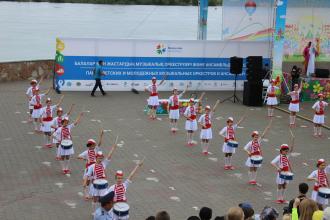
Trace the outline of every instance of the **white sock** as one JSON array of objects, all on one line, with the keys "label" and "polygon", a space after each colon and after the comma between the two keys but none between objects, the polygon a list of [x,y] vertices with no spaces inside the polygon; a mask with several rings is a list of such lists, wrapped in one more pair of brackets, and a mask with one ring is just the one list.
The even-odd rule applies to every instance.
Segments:
[{"label": "white sock", "polygon": [[66,170],[69,170],[70,162],[70,157],[67,161],[66,159]]},{"label": "white sock", "polygon": [[99,205],[98,204],[100,203],[96,202],[93,201],[92,204],[93,213],[95,213],[95,212]]},{"label": "white sock", "polygon": [[62,170],[65,170],[65,161],[64,160],[60,160],[60,163]]},{"label": "white sock", "polygon": [[271,116],[274,116],[274,110],[275,109],[271,108]]},{"label": "white sock", "polygon": [[281,200],[281,190],[283,189],[277,189],[277,200]]},{"label": "white sock", "polygon": [[174,122],[174,126],[173,124],[175,130],[179,130],[177,128],[177,122]]},{"label": "white sock", "polygon": [[271,116],[271,108],[268,108],[268,116]]},{"label": "white sock", "polygon": [[60,157],[60,148],[59,150],[60,146],[58,145],[57,144],[56,153],[56,157]]},{"label": "white sock", "polygon": [[315,125],[314,127],[314,135],[317,135],[318,131],[318,129]]},{"label": "white sock", "polygon": [[190,143],[191,139],[190,141],[190,135],[191,137],[190,133],[187,132],[187,133],[186,137],[187,135],[186,139],[187,143]]},{"label": "white sock", "polygon": [[231,166],[232,164],[232,156],[229,156],[228,159],[228,165]]},{"label": "white sock", "polygon": [[203,147],[203,152],[208,152],[208,143],[202,143]]},{"label": "white sock", "polygon": [[254,171],[253,174],[253,180],[256,181],[257,175],[257,171]]},{"label": "white sock", "polygon": [[322,127],[318,127],[318,135],[322,135]]},{"label": "white sock", "polygon": [[224,159],[224,165],[227,166],[228,166],[228,157],[225,156]]},{"label": "white sock", "polygon": [[284,200],[285,190],[286,189],[282,189],[281,197],[283,201]]},{"label": "white sock", "polygon": [[296,115],[292,116],[293,124],[295,124],[295,122],[296,116],[294,116]]},{"label": "white sock", "polygon": [[37,123],[38,122],[34,121],[33,120],[34,130],[37,130],[38,126],[37,128]]},{"label": "white sock", "polygon": [[253,180],[252,173],[253,172],[249,171],[248,172],[249,181]]},{"label": "white sock", "polygon": [[290,120],[290,125],[294,124],[293,123],[293,116],[290,115],[289,118],[290,118],[289,122]]},{"label": "white sock", "polygon": [[193,142],[194,141],[193,138],[194,133],[190,133],[190,141]]}]

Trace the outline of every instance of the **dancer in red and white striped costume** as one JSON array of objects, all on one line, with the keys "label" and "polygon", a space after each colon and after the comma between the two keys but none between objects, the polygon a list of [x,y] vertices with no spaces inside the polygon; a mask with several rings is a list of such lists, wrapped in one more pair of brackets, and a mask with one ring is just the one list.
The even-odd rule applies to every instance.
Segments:
[{"label": "dancer in red and white striped costume", "polygon": [[303,83],[302,81],[300,85],[300,88],[298,84],[295,84],[294,87],[294,91],[289,92],[289,93],[287,94],[291,96],[291,100],[289,105],[290,117],[290,127],[294,127],[295,125],[296,113],[299,112],[299,99]]},{"label": "dancer in red and white striped costume", "polygon": [[224,143],[222,149],[223,154],[224,152],[224,169],[227,170],[234,170],[235,168],[236,167],[232,166],[232,157],[235,152],[235,148],[228,146],[228,141],[236,141],[235,132],[235,131],[240,124],[242,123],[245,118],[245,116],[244,116],[236,123],[238,124],[233,124],[234,119],[231,117],[230,116],[227,120],[227,126],[222,129],[218,134],[224,138]]},{"label": "dancer in red and white striped costume", "polygon": [[[84,181],[84,187],[87,187],[87,183],[91,178],[92,182],[92,183],[96,180],[102,179],[106,180],[106,173],[105,171],[109,164],[112,156],[117,147],[117,143],[115,143],[112,147],[109,153],[105,159],[103,153],[100,151],[96,153],[96,162],[88,167],[87,170]],[[94,212],[98,205],[99,197],[102,196],[106,195],[107,191],[108,188],[102,189],[96,189],[93,184],[90,184],[90,193],[93,197],[93,201],[92,203]]]},{"label": "dancer in red and white striped costume", "polygon": [[41,115],[42,102],[42,98],[49,94],[50,90],[50,87],[45,93],[39,94],[40,89],[38,87],[34,89],[34,94],[32,98],[31,99],[30,103],[33,107],[32,117],[34,121],[33,120],[34,125],[34,129],[36,132],[40,132],[40,128],[39,119]]},{"label": "dancer in red and white striped costume", "polygon": [[211,123],[212,117],[219,103],[219,101],[218,99],[211,111],[211,106],[206,106],[205,109],[205,113],[202,115],[200,117],[198,121],[201,126],[201,128],[200,139],[202,140],[201,145],[202,149],[202,153],[205,155],[207,155],[209,154],[208,150],[209,146],[209,143],[212,138],[212,125]]},{"label": "dancer in red and white striped costume", "polygon": [[80,113],[78,117],[74,123],[69,124],[69,118],[65,116],[62,120],[62,127],[59,127],[53,134],[54,137],[61,143],[59,148],[60,152],[59,152],[61,159],[60,161],[62,169],[63,174],[68,174],[71,172],[69,166],[70,159],[70,155],[73,155],[74,153],[73,145],[70,146],[72,147],[66,147],[62,144],[63,142],[69,140],[72,144],[72,140],[71,129],[77,125],[80,121],[83,114],[84,113]]},{"label": "dancer in red and white striped costume", "polygon": [[192,146],[196,144],[197,144],[197,142],[193,140],[193,136],[194,132],[198,129],[197,122],[196,117],[197,119],[198,108],[199,104],[203,98],[205,94],[204,92],[203,92],[196,103],[195,105],[195,100],[192,98],[190,98],[189,102],[189,106],[185,109],[184,116],[186,119],[185,125],[185,129],[187,132],[187,146]]},{"label": "dancer in red and white striped costume", "polygon": [[[66,116],[68,119],[72,112],[74,104],[72,104],[68,113],[64,114],[63,113],[63,109],[60,107],[58,107],[56,111],[57,117],[54,118],[52,124],[51,128],[55,130],[54,131],[53,136],[56,135],[56,130],[60,127],[62,127],[62,121]],[[57,145],[56,146],[56,160],[60,160],[60,150],[59,145],[60,147],[60,143],[59,141],[61,137],[60,136],[58,137],[53,137],[53,144]]]},{"label": "dancer in red and white striped costume", "polygon": [[59,101],[56,105],[51,105],[52,103],[51,99],[49,98],[46,99],[46,106],[41,109],[41,115],[39,120],[42,125],[41,127],[41,131],[43,131],[45,136],[46,143],[43,145],[46,147],[52,147],[51,138],[52,127],[51,127],[53,123],[53,113],[55,109],[59,107],[59,105],[62,103],[64,96],[63,94]]},{"label": "dancer in red and white striped costume", "polygon": [[322,206],[324,205],[328,205],[328,199],[323,198],[319,196],[318,195],[319,188],[324,187],[328,188],[329,187],[329,183],[327,175],[328,174],[330,173],[330,166],[327,166],[327,165],[324,159],[319,159],[317,162],[317,167],[318,169],[312,172],[307,178],[307,179],[311,181],[315,181],[315,182],[311,198],[315,201],[320,205]]},{"label": "dancer in red and white striped costume", "polygon": [[275,107],[278,103],[276,95],[276,90],[279,90],[279,88],[275,86],[275,81],[273,78],[271,81],[271,85],[268,86],[267,91],[267,97],[268,113],[268,117],[273,117],[274,115],[274,105]]},{"label": "dancer in red and white striped costume", "polygon": [[116,173],[115,180],[116,178],[116,184],[112,185],[107,191],[108,192],[114,191],[115,195],[114,200],[114,202],[127,202],[127,199],[126,194],[128,186],[132,181],[132,180],[138,169],[140,167],[143,165],[143,161],[144,160],[140,161],[132,171],[126,180],[123,183],[123,178],[124,176],[123,171],[119,170]]},{"label": "dancer in red and white striped costume", "polygon": [[328,103],[324,101],[323,102],[324,96],[321,92],[319,95],[318,93],[319,100],[311,107],[315,110],[315,114],[313,119],[314,127],[314,136],[317,137],[322,137],[322,125],[325,123],[324,119],[325,107],[328,106]]},{"label": "dancer in red and white striped costume", "polygon": [[93,139],[89,139],[87,142],[86,146],[88,149],[81,153],[77,158],[83,160],[87,161],[86,162],[83,178],[84,183],[85,181],[86,176],[87,178],[87,183],[85,184],[83,183],[84,196],[85,200],[89,199],[89,192],[88,187],[90,184],[90,180],[92,179],[88,178],[87,175],[88,167],[95,163],[96,161],[96,156],[97,152],[101,151],[101,150],[100,146],[102,145],[103,135],[104,133],[103,128],[100,133],[100,135],[98,143]]},{"label": "dancer in red and white striped costume", "polygon": [[249,169],[248,173],[249,179],[249,184],[254,185],[258,184],[257,183],[256,179],[257,175],[257,170],[260,166],[261,168],[261,164],[252,164],[251,161],[251,156],[262,156],[261,144],[263,139],[271,126],[272,120],[270,120],[270,122],[261,135],[260,137],[258,131],[253,131],[251,137],[252,135],[252,140],[247,143],[244,148],[248,155],[245,165],[250,168]]},{"label": "dancer in red and white striped costume", "polygon": [[173,91],[173,95],[169,97],[168,104],[168,109],[169,117],[171,125],[171,132],[174,133],[178,130],[177,127],[177,121],[178,121],[180,116],[179,107],[179,100],[183,95],[186,91],[188,87],[188,84],[186,88],[182,93],[178,94],[177,88],[174,88]]},{"label": "dancer in red and white striped costume", "polygon": [[158,104],[159,106],[158,91],[158,86],[162,85],[165,80],[165,78],[158,84],[157,85],[157,81],[156,77],[152,77],[152,84],[146,87],[145,90],[145,91],[150,93],[150,95],[148,101],[148,105],[150,109],[149,114],[150,119],[156,119],[156,111]]},{"label": "dancer in red and white striped costume", "polygon": [[283,179],[278,175],[283,171],[284,172],[292,172],[292,169],[290,163],[288,154],[292,152],[294,143],[294,137],[292,137],[292,146],[290,147],[286,144],[282,144],[280,148],[280,155],[279,155],[271,161],[271,165],[276,168],[277,173],[276,182],[278,186],[277,189],[277,198],[276,203],[287,203],[287,202],[284,198],[286,187],[288,183],[289,182]]},{"label": "dancer in red and white striped costume", "polygon": [[39,87],[43,79],[43,77],[41,78],[39,84],[36,79],[31,80],[30,84],[31,86],[27,89],[26,94],[26,96],[28,101],[29,115],[29,119],[28,119],[31,123],[32,119],[32,114],[34,107],[30,102],[32,98],[35,93],[35,89]]}]

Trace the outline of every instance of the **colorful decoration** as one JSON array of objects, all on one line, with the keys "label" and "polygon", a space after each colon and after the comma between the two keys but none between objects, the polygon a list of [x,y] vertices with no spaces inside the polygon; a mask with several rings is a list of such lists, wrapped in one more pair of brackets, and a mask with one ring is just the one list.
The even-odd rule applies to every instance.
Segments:
[{"label": "colorful decoration", "polygon": [[58,38],[56,38],[56,47],[55,64],[55,73],[60,76],[64,74],[64,67],[62,65],[64,61],[64,57],[62,53],[65,48],[65,45],[63,41]]},{"label": "colorful decoration", "polygon": [[[159,115],[168,115],[167,106],[168,108],[168,99],[160,99],[159,102],[160,103],[156,111],[156,114]],[[189,107],[189,99],[180,99],[179,102],[179,109],[180,115],[183,115],[188,105]],[[200,103],[199,102],[198,113],[202,113],[202,104]],[[149,110],[148,106],[146,105],[144,109],[144,112],[147,114]],[[198,99],[194,101],[197,102],[198,102]]]},{"label": "colorful decoration", "polygon": [[313,101],[317,99],[318,97],[316,96],[320,93],[323,93],[328,101],[330,101],[330,79],[323,79],[315,78],[311,80],[304,83],[301,95],[301,100],[304,101]]},{"label": "colorful decoration", "polygon": [[245,4],[245,9],[249,16],[251,16],[255,13],[256,9],[257,6],[255,2],[251,0],[248,0]]}]

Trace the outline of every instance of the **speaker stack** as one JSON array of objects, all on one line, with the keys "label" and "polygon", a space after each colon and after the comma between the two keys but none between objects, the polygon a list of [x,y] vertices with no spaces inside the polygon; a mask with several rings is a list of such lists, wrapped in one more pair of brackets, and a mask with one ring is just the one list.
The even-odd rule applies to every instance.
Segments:
[{"label": "speaker stack", "polygon": [[250,56],[246,58],[246,76],[247,80],[244,84],[243,100],[243,104],[249,106],[262,106],[263,103],[262,98],[262,91],[263,87],[262,76],[262,63],[263,57],[261,56]]}]

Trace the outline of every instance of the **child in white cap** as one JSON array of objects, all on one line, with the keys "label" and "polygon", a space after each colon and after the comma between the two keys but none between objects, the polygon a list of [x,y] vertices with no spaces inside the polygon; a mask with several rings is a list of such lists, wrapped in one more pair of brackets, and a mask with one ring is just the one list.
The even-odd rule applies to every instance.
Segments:
[{"label": "child in white cap", "polygon": [[156,110],[159,104],[158,93],[158,86],[162,85],[165,80],[164,78],[158,85],[156,77],[152,77],[152,84],[146,87],[145,90],[145,91],[150,93],[150,95],[148,101],[148,105],[150,109],[149,114],[150,119],[154,120],[155,118],[156,120]]},{"label": "child in white cap", "polygon": [[275,107],[278,103],[276,95],[276,90],[280,90],[279,89],[276,85],[275,87],[275,81],[276,80],[272,79],[270,84],[267,89],[267,97],[268,113],[268,117],[273,117],[274,115],[274,105]]},{"label": "child in white cap", "polygon": [[325,108],[327,105],[328,107],[328,103],[324,101],[324,96],[321,92],[320,94],[318,94],[319,99],[312,107],[315,111],[314,118],[313,116],[314,130],[314,136],[317,137],[322,137],[322,126],[325,122],[324,118]]},{"label": "child in white cap", "polygon": [[290,127],[294,127],[295,125],[296,113],[300,112],[299,111],[299,103],[300,95],[303,83],[303,81],[300,86],[300,88],[298,84],[295,84],[294,86],[294,90],[288,93],[291,97],[291,102],[290,100],[289,108],[288,108],[290,112]]},{"label": "child in white cap", "polygon": [[34,129],[36,132],[40,132],[40,128],[39,119],[41,115],[42,101],[42,100],[45,96],[49,94],[50,90],[50,87],[45,93],[39,94],[40,89],[38,87],[34,89],[34,93],[31,99],[30,103],[33,107],[32,117],[34,121],[33,120],[34,125]]},{"label": "child in white cap", "polygon": [[30,102],[32,98],[35,93],[35,89],[39,87],[43,79],[44,78],[41,78],[39,83],[38,84],[37,80],[33,79],[30,81],[30,86],[27,90],[26,92],[26,96],[28,101],[29,111],[29,121],[32,122],[32,114],[34,107]]}]

